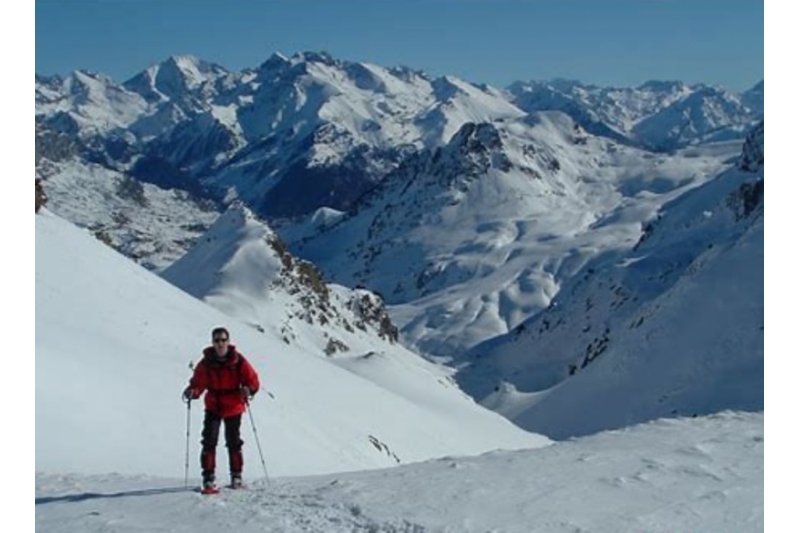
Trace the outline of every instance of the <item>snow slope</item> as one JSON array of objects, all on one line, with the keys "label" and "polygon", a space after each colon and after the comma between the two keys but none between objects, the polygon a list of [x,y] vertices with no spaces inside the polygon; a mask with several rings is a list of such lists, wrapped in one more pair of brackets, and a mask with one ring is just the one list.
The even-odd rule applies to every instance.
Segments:
[{"label": "snow slope", "polygon": [[640,532],[661,533],[700,531],[707,533],[752,533],[764,531],[764,416],[757,414],[727,412],[705,418],[662,421],[556,444],[540,449],[490,453],[476,457],[450,457],[389,469],[316,477],[257,480],[247,490],[206,497],[183,490],[183,479],[106,475],[98,476],[38,474],[36,478],[36,530],[42,532],[160,531],[206,533],[228,530],[244,533],[262,531],[333,533],[415,533],[436,532],[571,533],[583,530],[598,533]]},{"label": "snow slope", "polygon": [[[275,475],[323,473],[387,466],[451,454],[472,454],[500,448],[521,448],[547,444],[547,439],[519,430],[504,418],[475,404],[451,383],[418,367],[397,374],[393,391],[285,343],[278,336],[256,330],[187,295],[90,236],[45,210],[36,220],[36,470],[51,473],[122,473],[181,477],[183,469],[187,411],[179,396],[189,377],[188,362],[197,360],[214,325],[227,324],[235,343],[261,373],[264,391],[254,401],[252,412],[265,448],[265,456]],[[191,468],[195,474],[202,409],[196,402],[191,411]],[[253,439],[245,432],[246,473],[256,477],[259,463]],[[395,361],[394,366],[404,368],[407,361]],[[369,357],[363,364],[374,371]],[[396,382],[414,376],[413,382]]]},{"label": "snow slope", "polygon": [[327,284],[315,266],[292,256],[274,231],[266,224],[255,217],[250,210],[238,203],[227,210],[187,253],[162,274],[167,281],[229,315],[261,329],[270,329],[286,343],[301,347],[305,352],[332,355],[338,352],[355,355],[385,350],[419,359],[419,357],[396,345],[397,329],[391,322],[379,297],[367,290],[355,290]]},{"label": "snow slope", "polygon": [[461,361],[460,383],[474,397],[524,426],[557,438],[586,434],[665,416],[706,414],[728,409],[761,411],[764,407],[764,184],[762,127],[754,130],[738,163],[705,184],[664,205],[658,216],[646,227],[639,242],[630,249],[601,255],[586,264],[561,290],[547,310],[507,334],[479,345]]}]

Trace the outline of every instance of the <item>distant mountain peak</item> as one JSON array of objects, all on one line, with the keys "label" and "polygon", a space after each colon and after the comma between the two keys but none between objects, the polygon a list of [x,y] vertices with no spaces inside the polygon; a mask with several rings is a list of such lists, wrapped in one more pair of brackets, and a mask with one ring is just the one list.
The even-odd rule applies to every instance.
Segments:
[{"label": "distant mountain peak", "polygon": [[85,69],[78,69],[73,72],[71,76],[77,79],[82,80],[89,80],[100,81],[106,83],[113,83],[113,80],[109,77],[101,73]]},{"label": "distant mountain peak", "polygon": [[299,52],[292,56],[292,60],[300,61],[320,63],[330,66],[332,66],[340,62],[337,60],[326,51],[302,51],[304,52]]},{"label": "distant mountain peak", "polygon": [[684,81],[676,80],[648,80],[640,85],[638,89],[644,90],[661,91],[666,92],[681,89],[685,87]]},{"label": "distant mountain peak", "polygon": [[581,87],[592,88],[596,86],[589,84],[577,80],[565,78],[554,78],[546,82],[549,86],[558,90],[565,91],[570,91],[576,88]]},{"label": "distant mountain peak", "polygon": [[195,56],[190,54],[175,54],[168,57],[164,62],[170,62],[178,66],[194,66],[196,67],[205,62]]},{"label": "distant mountain peak", "polygon": [[752,86],[748,91],[748,92],[752,92],[759,91],[763,94],[764,88],[764,80],[761,80]]},{"label": "distant mountain peak", "polygon": [[228,74],[228,70],[219,65],[202,60],[192,55],[183,54],[170,56],[164,60],[147,68],[124,83],[124,87],[139,94],[152,103],[167,100],[180,99],[190,92],[195,90],[204,83]]},{"label": "distant mountain peak", "polygon": [[400,65],[389,68],[388,72],[392,75],[404,81],[410,81],[416,77],[429,81],[430,81],[430,77],[424,70],[411,68],[411,67]]},{"label": "distant mountain peak", "polygon": [[270,70],[284,68],[291,65],[291,59],[284,55],[278,52],[273,52],[267,60],[262,63],[259,67],[260,70]]},{"label": "distant mountain peak", "polygon": [[114,81],[109,77],[103,74],[87,70],[75,70],[62,80],[63,86],[66,91],[74,95],[91,93],[108,88],[116,88]]}]

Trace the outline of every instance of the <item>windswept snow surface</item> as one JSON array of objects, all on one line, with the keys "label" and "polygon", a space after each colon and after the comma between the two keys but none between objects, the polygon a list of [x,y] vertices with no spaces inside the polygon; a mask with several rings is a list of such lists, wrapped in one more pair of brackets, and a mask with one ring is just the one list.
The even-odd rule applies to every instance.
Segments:
[{"label": "windswept snow surface", "polygon": [[335,533],[342,532],[517,532],[672,533],[677,532],[740,533],[764,531],[764,414],[724,412],[710,417],[667,420],[529,450],[494,452],[470,458],[450,457],[389,469],[305,478],[277,478],[253,480],[248,489],[204,497],[184,488],[183,479],[108,475],[97,476],[36,474],[36,530],[44,532],[121,532],[160,531],[201,533],[270,531]]}]

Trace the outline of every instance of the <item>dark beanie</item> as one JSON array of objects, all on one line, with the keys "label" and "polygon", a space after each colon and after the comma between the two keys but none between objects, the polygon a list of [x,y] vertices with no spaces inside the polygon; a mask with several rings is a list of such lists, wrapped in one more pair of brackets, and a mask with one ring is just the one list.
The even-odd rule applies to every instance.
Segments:
[{"label": "dark beanie", "polygon": [[212,339],[216,336],[221,333],[225,334],[227,338],[230,338],[230,335],[228,331],[225,327],[217,327],[212,330]]}]

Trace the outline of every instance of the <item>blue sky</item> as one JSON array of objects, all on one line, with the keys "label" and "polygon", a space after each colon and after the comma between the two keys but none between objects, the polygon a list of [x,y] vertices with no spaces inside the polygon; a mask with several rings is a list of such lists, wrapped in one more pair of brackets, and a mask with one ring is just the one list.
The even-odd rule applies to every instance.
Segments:
[{"label": "blue sky", "polygon": [[273,52],[326,51],[338,59],[373,62],[385,66],[403,65],[424,70],[434,76],[451,74],[473,81],[502,87],[516,80],[570,78],[601,85],[632,86],[654,78],[718,84],[733,90],[745,90],[764,77],[764,3],[756,0],[583,0],[535,1],[513,0],[341,0],[231,0],[221,1],[199,0],[35,0],[36,66],[37,74],[64,74],[79,68],[105,73],[120,82],[173,54],[191,54],[234,70],[257,66]]}]

